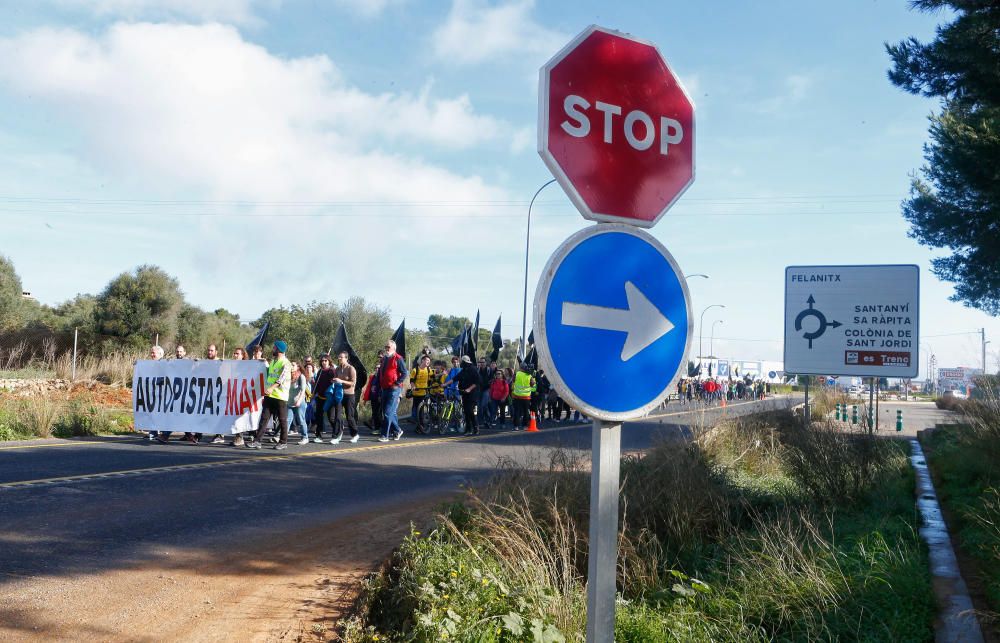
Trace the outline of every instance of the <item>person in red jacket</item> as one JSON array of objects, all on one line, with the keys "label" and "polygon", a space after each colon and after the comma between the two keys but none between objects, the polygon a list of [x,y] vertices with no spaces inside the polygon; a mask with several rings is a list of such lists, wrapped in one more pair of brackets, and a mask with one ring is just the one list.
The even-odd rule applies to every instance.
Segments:
[{"label": "person in red jacket", "polygon": [[491,428],[498,420],[501,427],[505,425],[506,404],[510,391],[510,387],[505,378],[502,370],[496,369],[493,375],[493,378],[489,385],[489,404],[487,427]]},{"label": "person in red jacket", "polygon": [[385,355],[380,363],[379,372],[379,387],[383,417],[383,434],[379,437],[379,442],[386,442],[390,440],[399,440],[403,433],[398,421],[397,413],[402,386],[407,381],[408,371],[406,361],[396,352],[396,343],[392,340],[388,340],[385,346]]}]

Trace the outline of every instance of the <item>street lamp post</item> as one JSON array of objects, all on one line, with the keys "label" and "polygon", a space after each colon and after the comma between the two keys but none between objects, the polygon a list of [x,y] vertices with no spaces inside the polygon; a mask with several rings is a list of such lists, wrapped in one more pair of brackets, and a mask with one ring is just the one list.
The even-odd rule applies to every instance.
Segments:
[{"label": "street lamp post", "polygon": [[527,222],[525,258],[524,287],[522,318],[522,332],[521,339],[518,351],[522,360],[526,355],[526,340],[527,336],[526,323],[527,298],[528,290],[528,278],[530,239],[531,212],[534,201],[542,190],[549,185],[557,181],[552,179],[542,185],[536,192],[529,203]]},{"label": "street lamp post", "polygon": [[725,308],[725,305],[719,304],[713,304],[706,307],[702,312],[700,316],[699,325],[699,362],[700,364],[703,354],[703,321],[705,312],[712,308],[716,307]]},{"label": "street lamp post", "polygon": [[714,358],[714,333],[715,325],[718,324],[723,323],[723,320],[719,319],[714,321],[711,327],[710,340],[710,356]]}]

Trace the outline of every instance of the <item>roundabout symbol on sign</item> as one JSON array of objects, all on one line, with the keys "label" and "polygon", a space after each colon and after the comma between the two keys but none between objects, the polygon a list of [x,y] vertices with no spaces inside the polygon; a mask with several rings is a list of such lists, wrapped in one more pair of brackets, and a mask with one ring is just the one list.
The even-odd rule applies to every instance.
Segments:
[{"label": "roundabout symbol on sign", "polygon": [[818,327],[812,331],[807,331],[803,333],[803,338],[808,341],[808,348],[812,350],[812,341],[822,336],[825,332],[828,326],[835,328],[843,325],[837,321],[828,322],[825,315],[820,311],[813,308],[815,300],[811,294],[807,300],[808,308],[801,311],[796,317],[794,325],[796,331],[802,331],[802,321],[810,316],[816,318],[818,322]]}]

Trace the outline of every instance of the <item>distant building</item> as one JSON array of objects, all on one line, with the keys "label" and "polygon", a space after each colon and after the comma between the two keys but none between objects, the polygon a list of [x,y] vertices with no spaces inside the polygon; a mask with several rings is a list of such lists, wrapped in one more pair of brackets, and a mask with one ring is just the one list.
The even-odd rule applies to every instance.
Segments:
[{"label": "distant building", "polygon": [[982,374],[982,369],[978,368],[962,367],[957,367],[953,368],[940,368],[937,370],[938,382],[938,390],[941,391],[952,389],[968,394],[973,384],[973,377]]},{"label": "distant building", "polygon": [[35,299],[30,292],[26,291],[22,291],[22,298],[31,300],[35,300]]}]

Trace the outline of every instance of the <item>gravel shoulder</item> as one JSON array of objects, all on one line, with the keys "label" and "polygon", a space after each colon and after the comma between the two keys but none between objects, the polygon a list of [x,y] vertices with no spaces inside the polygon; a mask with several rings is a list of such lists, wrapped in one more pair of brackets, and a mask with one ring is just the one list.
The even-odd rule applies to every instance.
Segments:
[{"label": "gravel shoulder", "polygon": [[283,535],[280,542],[269,539],[232,545],[218,544],[194,549],[152,548],[148,560],[131,567],[75,576],[43,575],[18,577],[5,587],[4,605],[0,609],[0,639],[7,641],[310,641],[327,640],[335,622],[355,601],[360,579],[377,567],[409,532],[411,522],[419,526],[429,523],[442,500],[412,502]]}]

